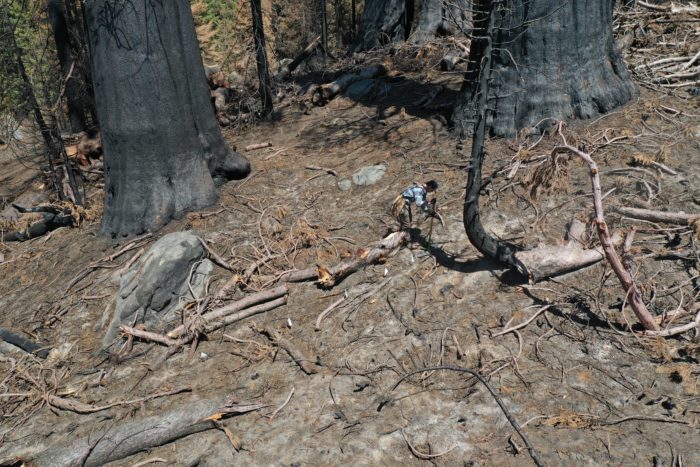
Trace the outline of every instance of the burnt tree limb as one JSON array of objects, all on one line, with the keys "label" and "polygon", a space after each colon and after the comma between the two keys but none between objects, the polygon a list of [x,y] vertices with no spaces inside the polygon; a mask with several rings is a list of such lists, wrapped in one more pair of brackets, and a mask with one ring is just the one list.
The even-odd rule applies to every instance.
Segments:
[{"label": "burnt tree limb", "polygon": [[24,208],[17,205],[12,206],[21,213],[42,213],[43,219],[30,225],[25,229],[8,232],[4,232],[0,231],[0,241],[8,242],[13,241],[21,242],[39,237],[51,231],[61,227],[73,227],[75,220],[68,210],[59,209],[52,206],[42,206],[35,208]]},{"label": "burnt tree limb", "polygon": [[476,119],[475,127],[473,132],[471,154],[472,161],[469,169],[463,213],[463,223],[469,240],[480,253],[512,267],[516,267],[522,272],[523,268],[518,266],[518,262],[514,255],[517,250],[514,246],[499,240],[488,234],[481,223],[479,201],[481,188],[482,168],[485,156],[484,144],[485,140],[489,86],[491,75],[492,39],[494,32],[494,17],[493,0],[482,0],[474,4],[478,11],[489,12],[486,17],[480,17],[479,33],[483,39],[483,57],[481,58],[479,84],[470,100],[477,102]]},{"label": "burnt tree limb", "polygon": [[321,41],[321,36],[318,36],[287,65],[280,68],[276,74],[275,78],[280,81],[284,79],[288,76],[302,63],[312,55],[316,48],[320,45]]},{"label": "burnt tree limb", "polygon": [[91,434],[66,445],[55,446],[46,450],[31,460],[31,465],[38,467],[77,465],[88,467],[97,467],[170,442],[189,435],[217,427],[214,420],[219,415],[238,414],[260,409],[263,405],[238,405],[231,403],[229,397],[218,397],[181,404],[173,410],[161,414],[93,430]]}]

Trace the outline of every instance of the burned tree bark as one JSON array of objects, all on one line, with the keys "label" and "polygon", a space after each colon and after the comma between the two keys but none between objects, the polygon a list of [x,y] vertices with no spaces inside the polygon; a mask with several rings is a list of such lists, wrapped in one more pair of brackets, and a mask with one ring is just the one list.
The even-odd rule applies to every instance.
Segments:
[{"label": "burned tree bark", "polygon": [[366,0],[361,20],[360,29],[352,50],[357,52],[392,43],[406,41],[410,32],[414,5],[413,0]]},{"label": "burned tree bark", "polygon": [[422,0],[418,14],[418,18],[413,32],[411,32],[410,41],[414,43],[423,43],[439,36],[445,36],[468,32],[470,28],[469,24],[471,0]]},{"label": "burned tree bark", "polygon": [[[575,0],[552,3],[546,0],[499,0],[489,8],[496,9],[492,57],[485,57],[483,42],[476,33],[471,49],[470,63],[460,95],[454,109],[453,122],[461,138],[472,134],[476,117],[475,90],[478,86],[477,78],[485,59],[490,59],[491,68],[488,100],[487,128],[491,135],[514,136],[520,129],[533,127],[545,119],[589,118],[609,111],[627,102],[639,92],[629,76],[615,47],[612,31],[612,0],[599,0],[592,2]],[[480,2],[473,8],[477,13],[480,8]]]},{"label": "burned tree bark", "polygon": [[94,0],[85,4],[92,61],[92,74],[105,158],[106,194],[102,233],[113,237],[130,235],[156,229],[190,209],[202,208],[213,203],[217,198],[215,182],[244,178],[250,171],[249,161],[226,146],[214,116],[189,4],[186,0],[172,0],[165,2],[124,2],[120,0]]},{"label": "burned tree bark", "polygon": [[497,239],[487,233],[481,222],[479,204],[482,168],[485,156],[484,144],[485,140],[487,120],[487,105],[491,72],[493,51],[494,18],[496,14],[492,8],[494,0],[479,0],[476,7],[479,13],[474,26],[479,28],[477,33],[480,38],[479,46],[483,52],[483,56],[480,68],[481,74],[478,80],[479,87],[468,97],[476,103],[476,120],[473,133],[471,154],[472,160],[468,175],[463,213],[463,221],[466,233],[470,241],[480,253],[513,267],[518,267],[518,261],[514,256],[516,251],[515,247]]},{"label": "burned tree bark", "polygon": [[253,25],[253,29],[256,52],[256,57],[259,81],[259,91],[261,96],[262,106],[262,116],[265,117],[273,111],[272,95],[265,43],[263,19],[260,0],[251,0],[251,5]]},{"label": "burned tree bark", "polygon": [[61,68],[64,85],[70,123],[72,132],[77,133],[86,130],[86,115],[84,106],[82,100],[80,83],[78,83],[76,65],[71,51],[69,34],[67,22],[60,0],[49,0],[47,7],[48,14],[52,29],[58,57]]}]

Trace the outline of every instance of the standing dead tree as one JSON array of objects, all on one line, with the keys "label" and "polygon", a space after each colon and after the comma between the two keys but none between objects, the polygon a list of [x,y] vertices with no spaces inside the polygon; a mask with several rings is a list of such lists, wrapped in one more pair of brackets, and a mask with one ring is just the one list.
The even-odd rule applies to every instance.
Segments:
[{"label": "standing dead tree", "polygon": [[259,82],[259,90],[262,103],[262,110],[261,114],[264,118],[273,111],[272,96],[265,43],[264,27],[263,22],[261,4],[260,0],[251,0],[252,20]]}]

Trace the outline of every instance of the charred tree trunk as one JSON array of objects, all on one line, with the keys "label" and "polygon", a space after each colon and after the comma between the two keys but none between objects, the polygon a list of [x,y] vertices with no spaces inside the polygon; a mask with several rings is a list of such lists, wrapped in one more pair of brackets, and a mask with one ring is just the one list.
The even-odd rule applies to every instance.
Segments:
[{"label": "charred tree trunk", "polygon": [[489,84],[493,76],[491,60],[493,53],[494,18],[497,14],[492,7],[494,0],[480,0],[475,2],[475,7],[478,12],[478,16],[475,20],[475,36],[479,38],[479,46],[483,54],[480,69],[481,73],[478,80],[479,86],[469,97],[471,101],[476,102],[476,120],[473,134],[471,154],[472,160],[468,175],[463,213],[463,219],[465,230],[470,241],[480,253],[497,260],[510,266],[517,266],[517,261],[514,256],[516,250],[513,246],[498,240],[488,234],[481,223],[479,205],[483,162],[485,157],[484,146],[486,131],[488,97],[489,93]]},{"label": "charred tree trunk", "polygon": [[272,96],[265,43],[264,29],[261,6],[260,0],[251,0],[251,4],[254,36],[256,51],[256,55],[259,83],[259,91],[261,96],[262,106],[261,116],[265,117],[273,111]]},{"label": "charred tree trunk", "polygon": [[92,74],[105,158],[105,210],[101,232],[114,237],[140,233],[158,228],[186,211],[211,205],[217,198],[215,182],[245,177],[250,171],[249,161],[226,146],[215,119],[189,4],[186,0],[169,0],[165,2],[124,2],[120,0],[93,0],[85,4],[92,63]]},{"label": "charred tree trunk", "polygon": [[392,43],[405,41],[410,33],[413,14],[413,0],[366,0],[361,20],[360,31],[353,47],[356,52],[370,49]]},{"label": "charred tree trunk", "polygon": [[411,42],[416,43],[423,43],[440,36],[456,35],[460,33],[465,34],[469,32],[470,28],[469,22],[471,0],[422,0],[415,28],[410,37]]},{"label": "charred tree trunk", "polygon": [[[612,31],[612,0],[585,1],[581,0],[560,1],[554,4],[547,0],[502,0],[491,4],[496,9],[492,55],[489,59],[492,69],[488,100],[489,110],[486,123],[488,131],[491,135],[513,136],[522,128],[530,128],[547,119],[588,118],[606,112],[627,102],[639,92],[629,76],[615,47]],[[463,138],[473,133],[476,116],[475,90],[478,86],[477,77],[485,58],[484,45],[472,44],[469,68],[452,118],[457,131]]]},{"label": "charred tree trunk", "polygon": [[327,0],[320,0],[321,16],[322,45],[323,48],[322,55],[324,61],[324,65],[328,54],[328,29],[327,6]]},{"label": "charred tree trunk", "polygon": [[351,19],[352,39],[354,40],[357,32],[356,19],[356,0],[351,0]]},{"label": "charred tree trunk", "polygon": [[86,130],[86,116],[81,94],[81,87],[77,77],[78,73],[76,69],[76,64],[71,51],[69,33],[66,17],[60,0],[49,0],[47,7],[48,14],[52,29],[58,57],[61,68],[70,123],[72,132],[76,133]]}]

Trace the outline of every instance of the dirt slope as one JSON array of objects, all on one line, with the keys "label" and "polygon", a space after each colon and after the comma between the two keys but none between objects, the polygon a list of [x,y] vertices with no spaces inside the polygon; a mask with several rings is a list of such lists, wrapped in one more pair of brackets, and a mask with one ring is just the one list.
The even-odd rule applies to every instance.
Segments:
[{"label": "dirt slope", "polygon": [[[191,356],[186,350],[165,360],[166,348],[137,342],[128,360],[116,364],[98,353],[104,312],[116,290],[115,275],[135,251],[106,264],[66,291],[68,284],[85,267],[123,247],[95,235],[96,225],[87,225],[21,244],[1,246],[5,259],[0,265],[0,327],[21,331],[44,344],[66,350],[51,362],[36,363],[7,347],[0,348],[0,393],[28,392],[26,397],[1,397],[0,458],[30,455],[127,420],[157,414],[196,399],[234,393],[239,401],[264,403],[270,407],[223,421],[243,445],[237,453],[223,431],[210,430],[113,464],[125,465],[160,457],[170,465],[423,465],[528,465],[530,460],[519,439],[486,389],[466,375],[441,371],[419,373],[392,390],[399,377],[419,367],[446,364],[478,369],[495,387],[547,465],[650,465],[655,457],[668,464],[681,455],[685,465],[698,465],[698,352],[694,333],[668,340],[641,338],[624,330],[634,316],[619,311],[622,289],[603,264],[532,287],[478,254],[465,238],[461,217],[469,144],[459,145],[449,136],[440,106],[453,99],[459,85],[459,74],[395,75],[385,79],[386,91],[370,104],[338,98],[325,107],[287,106],[277,121],[229,133],[229,140],[241,150],[248,144],[270,141],[273,147],[248,153],[255,171],[247,180],[222,187],[220,204],[169,225],[148,242],[168,232],[192,228],[201,233],[220,254],[241,271],[262,255],[284,253],[259,271],[266,275],[282,270],[334,264],[345,250],[366,247],[397,227],[388,210],[393,199],[412,180],[439,180],[438,206],[446,225],[435,223],[428,243],[429,220],[419,224],[421,238],[384,263],[356,273],[329,291],[308,283],[291,285],[289,304],[209,336]],[[604,145],[593,154],[602,169],[606,206],[628,205],[687,212],[700,210],[700,145],[694,135],[700,124],[697,98],[661,96],[643,88],[641,99],[612,115],[570,128],[583,140]],[[559,241],[571,216],[586,220],[592,215],[586,168],[572,160],[563,188],[532,199],[532,175],[538,163],[523,164],[510,180],[501,175],[485,192],[483,220],[492,233],[527,246]],[[639,226],[634,252],[641,286],[654,312],[660,314],[696,299],[698,270],[697,232],[626,220],[610,212],[608,219],[614,229]],[[139,398],[185,385],[193,389],[187,393],[87,415],[48,409],[34,385],[17,377],[28,372],[48,390],[94,405]],[[256,331],[271,325],[321,366],[320,373],[310,376]],[[383,164],[388,169],[378,184],[341,190],[338,184],[364,166]],[[512,159],[518,146],[511,141],[489,141],[487,174]],[[654,156],[660,151],[677,176],[628,165],[635,154]],[[432,110],[412,106],[435,85],[446,86]],[[492,336],[507,325],[524,321],[544,305],[552,306],[519,332]],[[319,331],[313,331],[317,315],[346,291],[349,297],[325,318]],[[547,135],[529,154],[546,154],[558,139]],[[231,275],[219,268],[210,289],[215,292]],[[290,401],[274,418],[268,417],[293,391]],[[308,167],[332,168],[337,177]],[[685,112],[672,116],[661,104]]]}]

